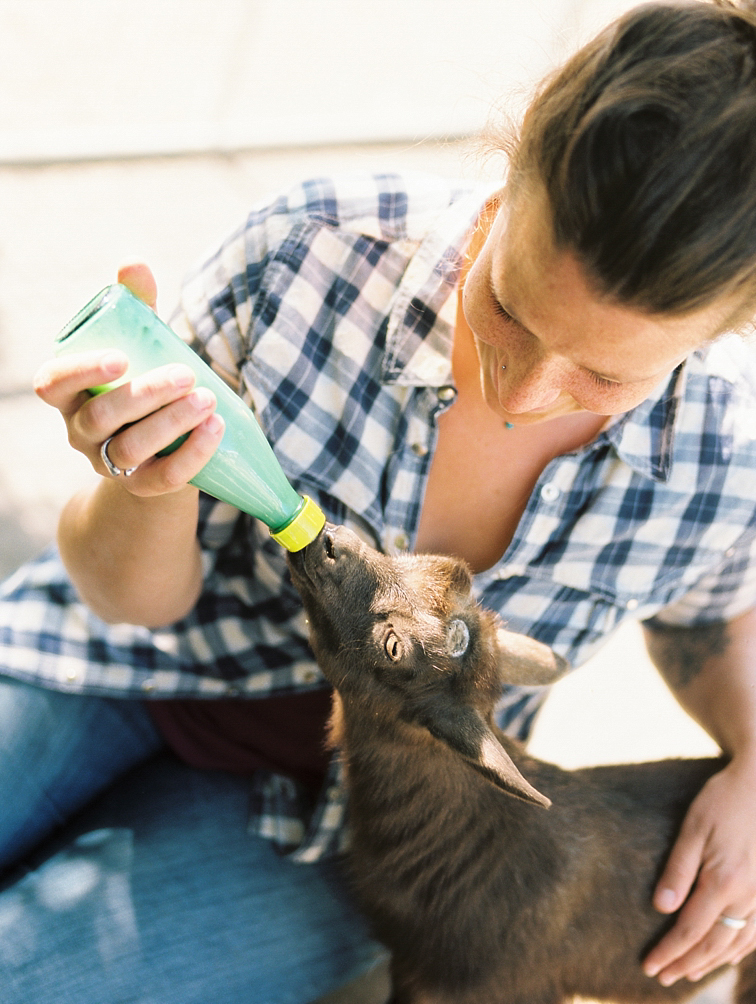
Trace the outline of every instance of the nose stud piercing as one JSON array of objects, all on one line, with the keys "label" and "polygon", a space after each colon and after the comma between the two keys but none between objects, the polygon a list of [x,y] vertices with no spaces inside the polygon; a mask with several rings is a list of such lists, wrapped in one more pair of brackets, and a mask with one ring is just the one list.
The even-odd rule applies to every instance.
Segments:
[{"label": "nose stud piercing", "polygon": [[502,365],[501,368],[502,370],[506,370],[506,365]]}]

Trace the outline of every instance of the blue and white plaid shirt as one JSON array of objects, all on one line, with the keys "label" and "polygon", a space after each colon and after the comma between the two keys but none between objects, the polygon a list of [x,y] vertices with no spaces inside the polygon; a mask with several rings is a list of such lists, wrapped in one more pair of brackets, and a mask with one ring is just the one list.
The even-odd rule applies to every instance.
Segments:
[{"label": "blue and white plaid shirt", "polygon": [[[412,548],[437,432],[437,417],[455,401],[451,356],[458,280],[467,236],[492,188],[468,188],[425,175],[362,175],[310,181],[252,212],[242,227],[188,280],[174,325],[249,402],[293,486],[316,500],[332,522],[348,524],[371,543],[389,553]],[[540,639],[578,667],[624,619],[656,617],[671,624],[692,625],[732,618],[756,603],[756,358],[742,339],[732,335],[691,356],[639,407],[615,420],[588,446],[551,461],[541,475],[509,547],[497,565],[475,577],[476,595],[512,629]],[[79,602],[54,552],[22,568],[0,590],[0,664],[8,675],[63,690],[129,697],[256,697],[319,688],[324,684],[309,649],[301,604],[288,579],[284,553],[261,524],[228,505],[204,497],[198,533],[205,553],[205,589],[193,613],[180,622],[160,630],[102,623]],[[259,779],[254,829],[291,848],[297,860],[315,860],[342,840],[343,805],[336,767],[309,822],[296,809],[301,793],[291,781],[273,776]],[[525,735],[545,693],[542,689],[511,688],[502,697],[500,720],[512,734]]]}]

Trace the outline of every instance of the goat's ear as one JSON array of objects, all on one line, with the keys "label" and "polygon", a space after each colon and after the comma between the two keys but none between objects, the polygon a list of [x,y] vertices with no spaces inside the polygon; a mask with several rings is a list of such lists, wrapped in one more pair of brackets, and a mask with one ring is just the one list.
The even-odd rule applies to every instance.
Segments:
[{"label": "goat's ear", "polygon": [[547,808],[552,803],[526,781],[489,727],[482,715],[475,709],[466,706],[450,709],[440,702],[432,704],[426,704],[418,717],[433,736],[442,741],[491,781],[503,790],[524,800]]},{"label": "goat's ear", "polygon": [[497,631],[497,639],[499,647],[503,681],[508,684],[523,686],[538,686],[552,684],[568,672],[570,667],[566,660],[559,656],[548,646],[525,635],[508,631],[500,627]]}]

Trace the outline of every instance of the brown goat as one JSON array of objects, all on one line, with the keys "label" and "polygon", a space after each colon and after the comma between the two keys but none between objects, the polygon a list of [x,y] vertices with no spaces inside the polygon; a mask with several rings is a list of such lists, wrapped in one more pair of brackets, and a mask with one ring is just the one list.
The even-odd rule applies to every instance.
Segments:
[{"label": "brown goat", "polygon": [[[464,563],[440,556],[385,557],[342,527],[328,526],[315,542],[288,560],[308,615],[312,645],[322,670],[336,690],[331,740],[343,753],[349,786],[350,856],[356,895],[378,938],[390,949],[394,1002],[420,1004],[558,1004],[576,995],[618,1002],[681,1001],[702,986],[682,980],[668,989],[642,973],[640,960],[675,920],[655,912],[650,897],[687,807],[706,779],[723,765],[719,759],[678,760],[567,771],[533,758],[494,725],[491,714],[503,683],[541,684],[557,678],[565,667],[546,646],[506,631],[470,597],[470,575]],[[736,1001],[756,1003],[755,954],[741,962]]]}]

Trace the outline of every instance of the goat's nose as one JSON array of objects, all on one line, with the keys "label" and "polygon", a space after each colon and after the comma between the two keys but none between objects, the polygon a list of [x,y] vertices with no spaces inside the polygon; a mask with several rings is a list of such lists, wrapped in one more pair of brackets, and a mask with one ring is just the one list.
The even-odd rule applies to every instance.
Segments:
[{"label": "goat's nose", "polygon": [[327,528],[324,532],[323,539],[324,550],[327,557],[333,559],[335,556],[334,539],[334,535],[331,528]]}]

